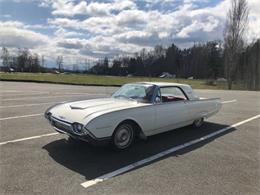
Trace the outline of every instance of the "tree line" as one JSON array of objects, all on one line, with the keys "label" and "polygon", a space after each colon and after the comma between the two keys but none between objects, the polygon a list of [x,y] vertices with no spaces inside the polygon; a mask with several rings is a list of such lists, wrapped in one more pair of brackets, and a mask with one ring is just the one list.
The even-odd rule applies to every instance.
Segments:
[{"label": "tree line", "polygon": [[[159,77],[164,71],[178,78],[187,78],[192,77],[195,79],[210,79],[215,80],[218,78],[227,78],[227,74],[225,62],[226,52],[222,41],[209,41],[211,42],[194,44],[193,47],[181,49],[174,44],[173,44],[167,48],[163,48],[162,46],[157,46],[151,51],[144,49],[129,58],[129,56],[119,57],[113,60],[109,66],[108,58],[105,57],[103,61],[97,62],[89,71],[94,74],[122,76],[131,75],[136,76]],[[243,82],[247,87],[249,89],[259,90],[260,85],[259,81],[260,57],[260,38],[243,49],[239,55],[234,72],[234,77],[232,78],[234,82]]]},{"label": "tree line", "polygon": [[16,54],[10,53],[6,47],[3,47],[2,50],[2,54],[1,56],[3,68],[7,71],[8,71],[11,69],[13,69],[18,72],[40,72],[44,71],[44,56],[41,56],[41,58],[38,54],[34,53],[33,54],[27,49],[26,48],[22,49],[18,49],[18,51]]},{"label": "tree line", "polygon": [[137,53],[133,56],[129,56],[119,57],[113,60],[109,67],[108,59],[106,58],[102,61],[97,62],[90,70],[92,73],[99,74],[121,75],[122,76],[129,74],[137,76],[147,76],[156,77],[160,75],[164,72],[169,73],[179,78],[186,78],[191,76],[195,78],[202,79],[224,77],[223,50],[220,41],[213,41],[203,44],[195,44],[189,48],[181,49],[174,44],[167,48],[163,48],[162,46],[158,45],[151,51],[144,49]]},{"label": "tree line", "polygon": [[57,56],[56,61],[57,68],[50,69],[47,65],[46,67],[46,63],[44,55],[40,55],[36,53],[31,53],[29,49],[25,48],[19,48],[15,51],[10,52],[7,47],[2,47],[2,51],[0,57],[2,61],[2,69],[7,72],[11,69],[12,69],[17,72],[30,72],[34,73],[41,72],[52,72],[53,70],[57,70],[61,72],[64,70],[63,67],[63,56]]}]

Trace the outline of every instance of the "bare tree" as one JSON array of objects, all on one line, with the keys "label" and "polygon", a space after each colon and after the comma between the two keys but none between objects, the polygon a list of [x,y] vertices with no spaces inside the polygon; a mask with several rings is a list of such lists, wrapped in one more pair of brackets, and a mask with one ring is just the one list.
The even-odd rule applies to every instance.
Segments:
[{"label": "bare tree", "polygon": [[85,59],[84,62],[85,67],[85,71],[89,71],[90,67],[90,60],[89,59]]},{"label": "bare tree", "polygon": [[31,54],[29,50],[25,48],[21,49],[20,47],[19,49],[17,59],[17,70],[23,72],[31,71],[28,69],[30,69],[31,61]]},{"label": "bare tree", "polygon": [[9,67],[10,63],[10,57],[8,49],[5,47],[2,48],[2,53],[1,57],[3,66],[8,67]]},{"label": "bare tree", "polygon": [[247,1],[245,0],[232,0],[230,10],[228,11],[226,25],[224,32],[224,37],[225,59],[225,68],[228,84],[228,89],[232,89],[232,84],[235,79],[237,69],[238,65],[239,56],[244,46],[244,36],[248,21],[248,15],[249,11]]},{"label": "bare tree", "polygon": [[44,69],[45,65],[45,58],[43,54],[41,57],[41,65]]},{"label": "bare tree", "polygon": [[60,73],[63,69],[63,56],[58,56],[56,60],[56,63],[58,67]]}]

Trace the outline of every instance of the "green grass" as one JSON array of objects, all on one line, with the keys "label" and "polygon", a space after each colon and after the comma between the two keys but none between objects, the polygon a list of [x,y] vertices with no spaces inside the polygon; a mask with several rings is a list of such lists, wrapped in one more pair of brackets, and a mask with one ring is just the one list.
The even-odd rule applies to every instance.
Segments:
[{"label": "green grass", "polygon": [[[191,85],[194,89],[226,89],[226,83],[218,83],[215,85],[209,85],[206,80],[191,80],[183,79],[163,78],[159,78],[151,77],[153,78],[145,77],[132,77],[110,76],[102,76],[83,74],[63,74],[41,73],[0,73],[0,80],[26,81],[34,81],[56,83],[68,84],[91,85],[102,85],[106,86],[117,85],[121,85],[127,83],[133,82],[148,81],[171,82],[183,83]],[[245,90],[241,85],[234,85],[233,89],[241,90]]]}]

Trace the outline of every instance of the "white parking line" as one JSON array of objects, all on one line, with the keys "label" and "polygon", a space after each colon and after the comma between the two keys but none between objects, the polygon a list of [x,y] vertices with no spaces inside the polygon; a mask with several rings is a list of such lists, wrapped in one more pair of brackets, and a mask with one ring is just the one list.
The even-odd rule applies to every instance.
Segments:
[{"label": "white parking line", "polygon": [[21,92],[23,91],[13,90],[3,90],[2,93],[14,93]]},{"label": "white parking line", "polygon": [[[70,95],[64,95],[52,96],[38,97],[27,97],[17,98],[3,99],[0,101],[8,101],[21,100],[34,99],[38,99],[51,98],[62,97],[77,96],[85,96],[82,94],[72,94]],[[88,95],[97,95],[95,94],[85,94]]]},{"label": "white parking line", "polygon": [[185,148],[198,143],[206,140],[215,136],[231,129],[238,126],[256,119],[260,117],[260,114],[242,121],[227,127],[221,129],[213,133],[209,134],[205,136],[191,141],[174,147],[154,155],[142,160],[138,161],[127,166],[121,168],[117,170],[101,176],[95,179],[91,180],[81,183],[81,185],[85,188],[87,188],[96,184],[104,181],[121,174],[150,162],[165,156],[169,154]]},{"label": "white parking line", "polygon": [[40,92],[38,93],[20,93],[16,94],[18,93],[14,94],[10,94],[2,93],[0,96],[1,97],[16,96],[24,96],[35,95],[39,95],[48,94],[46,95],[50,94],[45,92]]},{"label": "white parking line", "polygon": [[221,102],[222,104],[233,103],[237,101],[235,98],[234,100],[230,100]]},{"label": "white parking line", "polygon": [[43,115],[43,113],[39,113],[37,114],[24,115],[18,116],[8,117],[4,118],[0,118],[0,121],[9,120],[13,119],[22,118],[33,117]]},{"label": "white parking line", "polygon": [[73,93],[75,94],[71,93],[73,94],[56,95],[51,95],[43,97],[27,97],[15,98],[3,99],[0,101],[9,101],[20,100],[35,99],[51,98],[62,97],[68,97],[72,96],[70,97],[79,96],[85,96],[85,95],[89,97],[90,96],[105,95],[109,95],[104,93],[95,94],[93,93],[94,94],[90,93]]},{"label": "white parking line", "polygon": [[21,107],[30,106],[45,105],[59,103],[61,102],[45,102],[47,103],[43,103],[31,104],[22,104],[16,105],[4,106],[0,106],[0,108],[12,108]]},{"label": "white parking line", "polygon": [[22,141],[34,139],[45,137],[56,135],[60,134],[58,133],[50,133],[48,134],[44,134],[30,137],[18,139],[8,141],[2,142],[0,142],[0,146],[3,145],[10,143],[21,142]]}]

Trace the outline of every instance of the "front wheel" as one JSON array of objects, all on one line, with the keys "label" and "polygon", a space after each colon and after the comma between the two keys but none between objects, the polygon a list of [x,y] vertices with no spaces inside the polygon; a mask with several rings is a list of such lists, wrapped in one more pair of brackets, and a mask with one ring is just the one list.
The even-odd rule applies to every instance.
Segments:
[{"label": "front wheel", "polygon": [[198,128],[202,126],[204,122],[204,118],[199,118],[201,119],[198,119],[193,122],[193,126],[196,128]]},{"label": "front wheel", "polygon": [[120,151],[129,148],[132,143],[134,139],[134,130],[133,126],[129,123],[122,123],[116,128],[114,133],[113,136],[112,140],[112,144],[115,149]]}]

